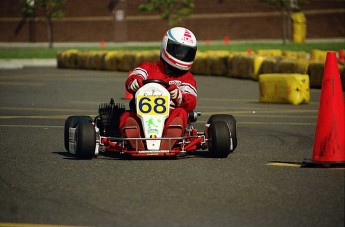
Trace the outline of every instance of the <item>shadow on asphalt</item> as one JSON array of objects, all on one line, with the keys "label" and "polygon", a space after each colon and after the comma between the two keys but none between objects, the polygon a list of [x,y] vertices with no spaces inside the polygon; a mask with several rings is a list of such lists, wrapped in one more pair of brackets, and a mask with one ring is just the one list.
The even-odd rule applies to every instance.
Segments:
[{"label": "shadow on asphalt", "polygon": [[[209,152],[201,151],[196,151],[191,153],[186,153],[188,154],[184,156],[170,157],[153,157],[155,156],[149,157],[151,156],[145,157],[133,157],[127,154],[118,154],[111,152],[103,152],[99,155],[98,156],[93,158],[94,159],[107,160],[172,160],[185,159],[206,158],[217,158],[213,156]],[[63,156],[63,159],[72,160],[83,160],[78,158],[75,155],[71,154],[66,151],[56,151],[58,152],[53,152],[51,153]]]}]

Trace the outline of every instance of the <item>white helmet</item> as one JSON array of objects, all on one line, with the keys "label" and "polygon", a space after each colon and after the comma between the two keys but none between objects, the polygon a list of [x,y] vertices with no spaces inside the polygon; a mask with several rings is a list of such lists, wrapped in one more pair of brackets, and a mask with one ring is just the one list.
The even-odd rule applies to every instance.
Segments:
[{"label": "white helmet", "polygon": [[190,69],[194,61],[197,49],[197,41],[193,33],[189,30],[185,28],[179,27],[175,27],[167,31],[164,36],[162,41],[160,55],[163,60],[168,64],[174,68],[181,70],[186,71]]}]

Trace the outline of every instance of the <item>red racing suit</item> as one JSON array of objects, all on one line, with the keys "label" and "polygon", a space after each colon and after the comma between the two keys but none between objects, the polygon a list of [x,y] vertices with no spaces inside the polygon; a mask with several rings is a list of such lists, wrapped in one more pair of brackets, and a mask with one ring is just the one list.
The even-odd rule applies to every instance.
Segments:
[{"label": "red racing suit", "polygon": [[[186,128],[187,123],[188,119],[188,113],[194,110],[196,106],[197,94],[196,82],[192,74],[188,72],[178,76],[173,76],[165,74],[164,64],[160,59],[157,63],[147,62],[142,63],[131,72],[126,81],[125,85],[128,92],[133,93],[133,92],[129,87],[133,80],[140,77],[144,80],[149,79],[156,79],[161,80],[167,82],[171,85],[175,84],[182,93],[182,101],[178,107],[172,101],[170,107],[170,113],[168,117],[165,122],[165,126],[164,131],[170,124],[170,123],[174,118],[179,117],[183,120],[183,128]],[[140,126],[140,121],[136,114],[128,111],[121,115],[120,122],[120,126],[121,132],[128,117],[133,117],[138,123]]]}]

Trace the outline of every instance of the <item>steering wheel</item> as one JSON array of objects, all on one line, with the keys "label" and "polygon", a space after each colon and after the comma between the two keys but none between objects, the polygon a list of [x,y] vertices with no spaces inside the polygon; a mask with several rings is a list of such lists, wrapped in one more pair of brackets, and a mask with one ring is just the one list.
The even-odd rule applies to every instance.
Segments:
[{"label": "steering wheel", "polygon": [[169,83],[162,80],[156,79],[146,79],[148,80],[144,80],[143,83],[144,85],[150,83],[157,83],[162,85],[166,88],[167,88],[171,85]]}]

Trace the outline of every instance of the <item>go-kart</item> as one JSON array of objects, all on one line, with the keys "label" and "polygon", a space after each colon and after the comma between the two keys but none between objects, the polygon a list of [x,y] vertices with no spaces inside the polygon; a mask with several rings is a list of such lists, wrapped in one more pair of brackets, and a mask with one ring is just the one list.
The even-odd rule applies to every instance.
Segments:
[{"label": "go-kart", "polygon": [[[130,111],[135,111],[140,119],[144,138],[123,138],[119,126],[120,116],[126,111],[124,103],[115,103],[113,98],[109,103],[101,103],[98,110],[98,115],[93,119],[89,116],[69,116],[65,122],[64,133],[64,141],[65,149],[70,153],[81,159],[91,159],[97,156],[103,152],[112,152],[120,155],[141,156],[184,156],[199,150],[203,150],[207,149],[213,157],[221,158],[225,158],[237,148],[237,140],[236,133],[237,129],[236,120],[232,115],[221,114],[211,115],[206,124],[204,131],[198,132],[193,126],[193,122],[196,122],[201,113],[195,111],[188,114],[188,122],[187,126],[180,137],[162,138],[165,119],[169,116],[170,102],[170,94],[166,89],[170,84],[160,80],[145,80],[143,86],[136,92],[135,96],[130,103]],[[177,141],[173,147],[167,150],[160,150],[160,144],[162,140]],[[143,150],[138,149],[138,140],[144,141],[145,149]],[[136,147],[132,147],[128,141],[136,140]],[[177,124],[168,127],[182,127]]]}]

